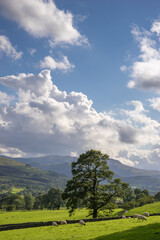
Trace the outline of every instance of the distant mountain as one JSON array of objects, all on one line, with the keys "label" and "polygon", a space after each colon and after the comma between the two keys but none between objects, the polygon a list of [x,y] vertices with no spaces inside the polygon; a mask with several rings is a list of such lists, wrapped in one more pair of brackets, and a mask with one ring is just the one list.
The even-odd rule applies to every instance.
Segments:
[{"label": "distant mountain", "polygon": [[[139,187],[143,189],[145,188],[149,190],[151,194],[152,193],[157,193],[160,189],[160,171],[139,169],[125,165],[118,161],[118,160],[111,159],[107,162],[111,170],[115,173],[115,177],[119,177],[124,181],[129,183],[133,187]],[[70,178],[72,177],[71,170],[71,164],[72,162],[77,160],[77,158],[76,157],[66,156],[58,156],[52,155],[54,156],[49,156],[34,158],[15,158],[15,160],[20,162],[22,163],[26,163],[37,168],[44,169],[42,170],[56,172],[60,174],[63,174]]]},{"label": "distant mountain", "polygon": [[51,171],[49,172],[33,167],[29,166],[28,164],[22,163],[21,163],[10,158],[4,157],[0,157],[0,186],[5,185],[12,187],[17,187],[25,189],[29,189],[27,190],[35,193],[42,192],[49,190],[51,187],[64,188],[67,180],[68,178],[65,176]]},{"label": "distant mountain", "polygon": [[148,170],[140,169],[133,167],[131,167],[121,163],[120,161],[112,159],[111,158],[108,162],[108,164],[110,168],[113,172],[117,174],[121,177],[131,177],[142,176],[146,176],[159,177],[160,179],[160,171],[152,170]]},{"label": "distant mountain", "polygon": [[125,177],[121,179],[125,182],[131,183],[129,184],[133,187],[137,187],[143,189],[145,188],[146,189],[152,194],[154,194],[158,192],[159,190],[160,192],[160,178],[158,178],[150,176],[138,176],[134,177]]},{"label": "distant mountain", "polygon": [[22,163],[28,164],[34,167],[47,171],[51,171],[56,172],[60,174],[62,174],[68,177],[72,177],[71,170],[71,164],[72,162],[77,160],[77,158],[76,157],[66,156],[61,156],[53,155],[55,156],[50,156],[30,158],[14,158],[14,160],[15,160]]}]

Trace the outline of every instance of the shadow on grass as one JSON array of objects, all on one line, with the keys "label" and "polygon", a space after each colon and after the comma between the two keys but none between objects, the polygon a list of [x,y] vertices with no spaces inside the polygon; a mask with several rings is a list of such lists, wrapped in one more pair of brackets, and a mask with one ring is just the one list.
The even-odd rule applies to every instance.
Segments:
[{"label": "shadow on grass", "polygon": [[149,224],[144,226],[140,226],[132,228],[132,229],[119,232],[118,232],[111,234],[98,237],[93,239],[93,238],[89,240],[160,240],[160,223],[155,223],[153,224]]}]

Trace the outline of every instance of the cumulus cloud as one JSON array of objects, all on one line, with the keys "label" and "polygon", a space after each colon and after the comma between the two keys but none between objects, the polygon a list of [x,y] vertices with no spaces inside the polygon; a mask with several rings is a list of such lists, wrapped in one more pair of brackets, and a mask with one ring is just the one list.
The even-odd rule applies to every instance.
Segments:
[{"label": "cumulus cloud", "polygon": [[148,31],[147,31],[143,29],[141,30],[136,26],[133,27],[132,32],[139,46],[140,51],[140,55],[138,56],[138,60],[135,61],[131,67],[131,79],[128,84],[128,87],[131,88],[137,87],[138,88],[149,91],[153,91],[159,93],[160,93],[160,51],[158,46],[159,44],[159,38],[156,38],[155,33],[159,34],[158,29],[159,25],[157,21],[153,23],[152,28]]},{"label": "cumulus cloud", "polygon": [[40,64],[40,68],[44,69],[46,68],[51,70],[60,69],[58,70],[68,71],[74,68],[75,66],[69,62],[67,56],[63,56],[63,60],[61,61],[57,61],[53,58],[49,56],[46,56],[43,60],[43,62],[41,59]]},{"label": "cumulus cloud", "polygon": [[118,130],[120,141],[126,143],[133,144],[137,142],[136,136],[138,131],[138,129],[136,130],[137,129],[132,126],[126,125],[128,124],[124,124],[124,126],[121,124],[119,129]]},{"label": "cumulus cloud", "polygon": [[4,53],[5,54],[9,57],[15,60],[16,60],[21,58],[23,53],[21,52],[17,52],[15,47],[13,47],[9,39],[7,39],[9,38],[3,35],[0,35],[0,52]]},{"label": "cumulus cloud", "polygon": [[80,45],[83,43],[87,43],[87,39],[79,33],[77,29],[73,25],[73,15],[69,11],[65,12],[57,8],[55,4],[52,0],[45,1],[41,0],[20,0],[22,1],[17,0],[11,1],[13,0],[1,0],[0,2],[1,12],[5,17],[9,19],[18,23],[21,28],[22,28],[30,34],[37,38],[42,37],[48,38],[52,39],[55,43],[64,43]]},{"label": "cumulus cloud", "polygon": [[9,105],[9,104],[13,99],[14,101],[14,97],[12,96],[7,95],[5,92],[1,92],[0,90],[0,105],[4,104],[5,105]]},{"label": "cumulus cloud", "polygon": [[109,154],[111,158],[118,159],[124,163],[133,166],[144,166],[153,160],[154,155],[152,150],[157,149],[157,145],[160,141],[160,123],[148,116],[149,112],[145,109],[142,103],[138,101],[133,101],[127,104],[126,109],[121,109],[113,114],[104,112],[97,112],[93,107],[93,102],[87,96],[80,92],[71,92],[61,91],[53,84],[49,70],[43,70],[37,76],[33,74],[23,74],[0,77],[0,83],[9,88],[12,88],[15,92],[17,97],[16,102],[8,101],[0,106],[0,154],[4,154],[4,148],[8,155],[13,156],[17,153],[17,156],[33,156],[57,154],[64,155],[77,155],[91,148],[96,149]]}]

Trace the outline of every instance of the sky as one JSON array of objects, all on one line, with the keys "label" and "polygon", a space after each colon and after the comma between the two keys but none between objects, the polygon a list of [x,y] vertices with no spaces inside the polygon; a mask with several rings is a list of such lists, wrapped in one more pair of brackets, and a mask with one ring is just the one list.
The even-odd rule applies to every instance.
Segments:
[{"label": "sky", "polygon": [[67,155],[76,156],[90,149],[96,149],[108,154],[112,158],[116,159],[127,165],[139,168],[160,170],[160,27],[160,0],[54,0],[0,0],[0,155],[15,157],[35,157],[49,155]]}]

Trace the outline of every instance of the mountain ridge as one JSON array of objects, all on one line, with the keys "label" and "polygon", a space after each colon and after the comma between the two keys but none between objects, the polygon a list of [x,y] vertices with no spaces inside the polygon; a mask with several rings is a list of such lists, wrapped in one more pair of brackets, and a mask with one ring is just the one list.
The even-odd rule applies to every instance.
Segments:
[{"label": "mountain ridge", "polygon": [[[155,193],[159,191],[160,187],[160,171],[154,170],[149,170],[141,169],[129,166],[126,165],[117,160],[113,159],[109,159],[108,161],[108,165],[110,169],[110,170],[114,172],[114,177],[116,178],[118,177],[122,179],[122,181],[128,182],[133,187],[138,187],[144,189],[148,189],[151,193]],[[59,174],[64,175],[69,178],[73,177],[72,176],[71,169],[71,164],[72,162],[77,160],[77,157],[67,156],[54,155],[50,155],[50,156],[37,157],[29,158],[13,158],[13,160],[20,162],[24,164],[27,164],[42,170],[47,171],[53,172]]]},{"label": "mountain ridge", "polygon": [[[38,166],[38,164],[41,169],[45,168],[45,170],[50,169],[51,171],[52,167],[51,166],[55,167],[55,166],[66,163],[70,164],[78,159],[78,157],[67,156],[55,155],[51,155],[47,156],[40,157],[26,158],[11,158],[22,163],[25,163],[33,165],[34,163],[34,166]],[[121,170],[121,174],[119,175],[123,174],[123,177],[127,171],[131,174],[125,175],[128,176],[144,176],[148,175],[150,176],[159,175],[160,178],[160,171],[156,170],[152,170],[142,169],[126,165],[122,163],[118,160],[110,158],[108,161],[108,164],[112,171],[113,171],[116,173],[118,168],[122,169]],[[65,173],[65,168],[64,171]],[[122,171],[123,168],[123,173]]]}]

